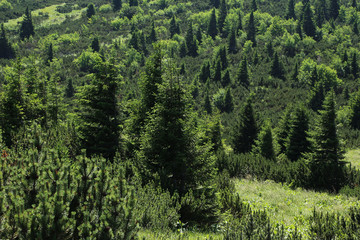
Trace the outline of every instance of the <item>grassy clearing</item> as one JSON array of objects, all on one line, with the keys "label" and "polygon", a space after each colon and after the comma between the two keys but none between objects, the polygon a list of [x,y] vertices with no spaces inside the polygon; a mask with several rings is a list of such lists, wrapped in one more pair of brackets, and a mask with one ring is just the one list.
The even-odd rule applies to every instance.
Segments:
[{"label": "grassy clearing", "polygon": [[[72,12],[68,13],[60,13],[56,11],[57,7],[59,6],[63,6],[66,4],[64,3],[60,4],[58,4],[49,6],[41,9],[39,9],[32,11],[32,15],[33,17],[44,16],[49,16],[44,20],[42,21],[40,25],[36,25],[35,27],[46,27],[50,25],[59,24],[63,23],[66,19],[67,18],[71,18],[75,20],[81,17],[82,12],[86,10],[86,8],[74,10]],[[20,17],[16,19],[11,19],[3,25],[8,29],[11,30],[14,30],[18,28],[18,26],[23,19],[23,17]]]},{"label": "grassy clearing", "polygon": [[262,182],[256,181],[252,181],[244,179],[240,180],[236,179],[235,181],[236,190],[240,195],[243,200],[251,204],[256,209],[266,209],[273,224],[282,223],[290,227],[296,227],[304,231],[308,228],[306,221],[306,218],[310,216],[314,208],[314,207],[318,210],[326,212],[336,212],[341,213],[347,210],[352,206],[358,205],[357,200],[354,198],[347,197],[340,195],[333,195],[326,193],[322,193],[300,189],[293,190],[287,186],[269,181]]},{"label": "grassy clearing", "polygon": [[343,160],[350,162],[352,166],[358,169],[360,169],[360,149],[354,149],[356,150],[351,150],[347,151],[345,155],[345,159]]},{"label": "grassy clearing", "polygon": [[183,239],[190,240],[222,240],[223,238],[224,237],[220,234],[210,233],[202,233],[196,232],[186,231],[182,233],[178,232],[165,232],[167,233],[161,232],[154,232],[146,230],[141,230],[138,234],[138,238],[142,240],[142,239],[171,240],[179,240]]}]

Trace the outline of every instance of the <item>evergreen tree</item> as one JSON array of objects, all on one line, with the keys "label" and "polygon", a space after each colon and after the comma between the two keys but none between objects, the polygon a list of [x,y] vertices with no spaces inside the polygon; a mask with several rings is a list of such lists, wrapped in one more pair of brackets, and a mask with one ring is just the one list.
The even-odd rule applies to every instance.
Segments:
[{"label": "evergreen tree", "polygon": [[310,93],[310,97],[309,104],[312,110],[317,111],[320,109],[321,109],[325,96],[325,91],[324,84],[321,82],[319,82],[313,87]]},{"label": "evergreen tree", "polygon": [[249,75],[247,65],[247,60],[245,55],[244,54],[242,61],[241,60],[237,76],[237,82],[242,85],[246,88],[248,88],[250,84],[249,81]]},{"label": "evergreen tree", "polygon": [[198,48],[197,43],[193,33],[193,30],[192,23],[189,23],[189,27],[185,38],[186,42],[187,50],[188,50],[187,54],[190,56],[195,57],[199,54],[197,52]]},{"label": "evergreen tree", "polygon": [[228,50],[229,52],[234,54],[237,53],[236,35],[235,30],[232,28],[229,35],[228,36]]},{"label": "evergreen tree", "polygon": [[106,158],[111,160],[113,159],[118,148],[119,138],[119,128],[117,103],[116,96],[118,87],[117,84],[117,74],[114,65],[106,62],[104,63],[101,62],[97,67],[98,69],[91,85],[85,86],[83,91],[80,94],[80,103],[82,107],[81,113],[82,125],[80,125],[80,129],[82,145],[87,151],[87,155],[101,155]]},{"label": "evergreen tree", "polygon": [[138,35],[139,37],[138,31],[134,29],[135,30],[132,30],[131,34],[131,38],[129,42],[129,47],[131,47],[138,51],[140,50],[139,41]]},{"label": "evergreen tree", "polygon": [[275,153],[273,145],[272,132],[271,128],[269,123],[266,123],[266,124],[259,133],[258,138],[255,142],[255,145],[254,152],[268,159],[274,160],[275,158]]},{"label": "evergreen tree", "polygon": [[308,139],[309,119],[304,108],[299,106],[295,111],[292,119],[290,125],[288,136],[288,142],[286,152],[287,157],[292,161],[297,161],[302,155],[310,150],[310,143]]},{"label": "evergreen tree", "polygon": [[0,58],[5,58],[9,59],[14,57],[15,55],[15,53],[11,45],[8,41],[4,27],[4,24],[1,24],[0,41]]},{"label": "evergreen tree", "polygon": [[122,7],[122,0],[112,0],[113,8],[114,11],[117,11],[121,9]]},{"label": "evergreen tree", "polygon": [[354,34],[359,35],[358,22],[356,19],[353,24],[353,30]]},{"label": "evergreen tree", "polygon": [[206,82],[209,77],[210,79],[210,66],[209,62],[204,62],[201,68],[199,75],[199,80],[204,83]]},{"label": "evergreen tree", "polygon": [[352,2],[351,6],[356,9],[357,9],[357,0],[352,0]]},{"label": "evergreen tree", "polygon": [[291,79],[295,82],[298,82],[298,76],[299,72],[298,68],[298,64],[296,61],[295,65],[292,75]]},{"label": "evergreen tree", "polygon": [[281,154],[285,154],[287,146],[288,139],[290,127],[292,110],[292,107],[288,107],[281,118],[279,123],[277,132],[276,136],[277,142],[279,146],[279,153]]},{"label": "evergreen tree", "polygon": [[199,26],[196,33],[196,38],[199,44],[203,43],[202,42],[202,34],[201,29]]},{"label": "evergreen tree", "polygon": [[180,44],[179,55],[181,58],[182,58],[186,56],[187,54],[187,49],[185,41],[184,41]]},{"label": "evergreen tree", "polygon": [[208,26],[208,32],[207,30],[208,35],[212,37],[214,40],[217,34],[218,34],[217,25],[217,21],[216,16],[215,9],[213,9],[211,14]]},{"label": "evergreen tree", "polygon": [[208,92],[207,92],[205,96],[204,103],[204,107],[205,111],[209,114],[212,114],[212,107]]},{"label": "evergreen tree", "polygon": [[220,7],[218,23],[219,32],[224,35],[225,34],[223,28],[224,28],[224,24],[227,16],[227,8],[225,0],[221,0]]},{"label": "evergreen tree", "polygon": [[170,38],[171,38],[176,34],[180,34],[180,29],[178,24],[175,18],[175,16],[174,14],[170,22],[170,26],[169,28],[170,34]]},{"label": "evergreen tree", "polygon": [[313,19],[313,14],[310,5],[310,3],[309,3],[305,5],[303,12],[303,19],[302,24],[304,32],[307,36],[311,36],[309,37],[315,38],[316,34],[316,28]]},{"label": "evergreen tree", "polygon": [[247,28],[247,40],[249,40],[253,42],[253,47],[257,46],[256,45],[256,37],[255,39],[256,33],[256,29],[254,20],[254,16],[253,12],[251,12],[248,25]]},{"label": "evergreen tree", "polygon": [[242,12],[238,11],[238,18],[236,30],[235,32],[237,36],[239,31],[239,30],[243,30],[242,19],[241,13]]},{"label": "evergreen tree", "polygon": [[351,72],[355,79],[359,78],[358,77],[359,67],[357,61],[357,57],[356,52],[354,52],[351,60]]},{"label": "evergreen tree", "polygon": [[271,40],[270,42],[266,44],[266,50],[269,57],[269,58],[273,58],[274,53],[274,49]]},{"label": "evergreen tree", "polygon": [[212,151],[215,152],[216,152],[223,149],[221,131],[221,125],[220,120],[218,117],[215,121],[211,121],[209,125],[209,130],[207,133],[208,137],[209,137],[212,144]]},{"label": "evergreen tree", "polygon": [[289,0],[288,3],[287,11],[286,15],[286,19],[292,19],[296,20],[295,7],[294,9],[295,3],[294,5],[294,0]]},{"label": "evergreen tree", "polygon": [[[215,192],[210,187],[213,182],[215,174],[215,158],[211,150],[211,144],[200,144],[199,134],[194,122],[191,119],[191,112],[184,89],[176,78],[165,79],[163,84],[159,86],[159,91],[157,102],[151,115],[141,139],[141,150],[138,155],[140,169],[144,170],[144,177],[150,179],[154,179],[154,174],[158,174],[160,182],[162,188],[167,189],[172,193],[176,192],[184,199],[182,207],[180,211],[182,221],[191,221],[206,222],[213,220],[214,212],[216,208],[215,197]],[[201,199],[202,203],[193,208],[192,198]],[[166,76],[173,77],[177,74],[172,72],[174,68],[171,68],[166,71],[170,71]],[[187,198],[190,202],[185,201]]]},{"label": "evergreen tree", "polygon": [[90,19],[94,14],[95,16],[95,9],[94,4],[90,3],[87,7],[86,14],[87,18],[88,18]]},{"label": "evergreen tree", "polygon": [[216,8],[218,8],[220,5],[220,0],[210,0],[211,5]]},{"label": "evergreen tree", "polygon": [[231,82],[230,73],[228,69],[226,69],[226,70],[222,78],[222,79],[221,83],[223,87],[227,87],[230,83],[231,85]]},{"label": "evergreen tree", "polygon": [[234,150],[234,152],[238,154],[250,152],[257,136],[257,128],[253,110],[251,100],[251,98],[248,98],[244,106],[241,111],[239,118],[233,128],[232,142],[232,146]]},{"label": "evergreen tree", "polygon": [[150,43],[156,42],[157,40],[157,35],[155,29],[155,24],[153,20],[152,24],[151,33],[150,31],[149,39]]},{"label": "evergreen tree", "polygon": [[74,96],[75,90],[73,86],[73,82],[71,78],[68,81],[65,91],[65,97],[70,98],[72,98]]},{"label": "evergreen tree", "polygon": [[254,12],[258,10],[258,9],[257,5],[256,0],[252,0],[251,9],[252,12]]},{"label": "evergreen tree", "polygon": [[99,52],[100,48],[99,40],[98,37],[94,37],[92,41],[90,46],[93,51],[95,52]]},{"label": "evergreen tree", "polygon": [[218,57],[215,65],[213,79],[214,82],[221,82],[221,72],[222,68],[221,65],[221,61],[219,57]]},{"label": "evergreen tree", "polygon": [[310,166],[312,177],[312,183],[315,188],[326,189],[334,191],[339,190],[343,182],[342,169],[342,157],[337,134],[336,123],[335,100],[334,92],[330,91],[326,96],[323,106],[323,110],[320,110],[320,115],[314,135],[314,140],[315,148],[314,153],[310,161]]},{"label": "evergreen tree", "polygon": [[284,70],[282,65],[279,59],[277,52],[275,52],[274,57],[274,59],[271,66],[270,74],[275,77],[282,79],[284,79]]},{"label": "evergreen tree", "polygon": [[[145,35],[143,31],[142,30],[140,34],[138,34],[139,38],[139,47],[140,49],[143,53],[142,57],[143,56],[148,54],[148,51],[146,47],[146,42]],[[144,62],[145,64],[145,61]]]},{"label": "evergreen tree", "polygon": [[340,8],[338,0],[330,0],[329,15],[330,18],[334,20],[336,20],[339,14],[339,10]]},{"label": "evergreen tree", "polygon": [[138,6],[139,2],[138,4],[138,0],[129,0],[129,5],[132,6]]},{"label": "evergreen tree", "polygon": [[227,50],[225,46],[224,46],[220,47],[220,48],[218,52],[218,57],[220,57],[221,67],[222,70],[224,70],[228,68],[228,61],[227,54]]},{"label": "evergreen tree", "polygon": [[233,111],[234,108],[233,99],[230,88],[228,88],[226,92],[224,104],[224,112],[225,112],[229,113]]},{"label": "evergreen tree", "polygon": [[24,17],[23,15],[23,20],[20,27],[20,39],[23,40],[26,38],[27,39],[31,36],[35,34],[34,31],[34,26],[33,26],[31,13],[27,6],[25,13]]},{"label": "evergreen tree", "polygon": [[315,3],[315,14],[316,22],[318,27],[321,28],[323,24],[324,24],[327,19],[327,14],[326,1],[324,0],[317,0]]},{"label": "evergreen tree", "polygon": [[303,39],[302,30],[302,26],[301,21],[298,21],[296,27],[296,32],[300,37],[300,39]]},{"label": "evergreen tree", "polygon": [[48,64],[53,61],[53,46],[51,42],[48,48],[46,59],[46,64]]},{"label": "evergreen tree", "polygon": [[352,99],[351,98],[350,109],[351,109],[349,119],[350,126],[355,129],[360,129],[360,91],[359,91],[355,94],[354,95]]}]

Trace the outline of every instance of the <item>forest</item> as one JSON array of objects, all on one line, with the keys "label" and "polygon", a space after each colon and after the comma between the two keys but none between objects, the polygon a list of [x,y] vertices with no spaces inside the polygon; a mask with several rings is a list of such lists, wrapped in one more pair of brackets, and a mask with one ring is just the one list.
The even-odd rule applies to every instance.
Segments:
[{"label": "forest", "polygon": [[360,1],[355,0],[77,0],[0,0],[0,239],[215,239],[360,239],[360,32]]}]

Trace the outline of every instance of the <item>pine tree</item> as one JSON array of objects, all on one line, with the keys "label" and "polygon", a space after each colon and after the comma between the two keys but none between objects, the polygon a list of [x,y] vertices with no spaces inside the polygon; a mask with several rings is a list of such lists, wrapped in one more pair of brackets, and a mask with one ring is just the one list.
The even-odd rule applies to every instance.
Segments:
[{"label": "pine tree", "polygon": [[323,24],[324,24],[327,19],[327,14],[326,1],[324,0],[317,0],[315,3],[315,10],[316,22],[318,27],[321,28]]},{"label": "pine tree", "polygon": [[219,57],[218,57],[215,65],[213,79],[214,82],[221,82],[221,72],[222,68],[221,65],[221,61]]},{"label": "pine tree", "polygon": [[226,92],[224,104],[224,112],[225,112],[229,113],[233,111],[234,108],[233,99],[230,88],[228,88]]},{"label": "pine tree", "polygon": [[295,10],[294,5],[295,7],[294,0],[289,0],[288,3],[287,11],[286,15],[286,19],[291,19],[296,20]]},{"label": "pine tree", "polygon": [[230,83],[231,85],[231,82],[230,73],[228,69],[227,68],[222,78],[221,83],[223,87],[227,87]]},{"label": "pine tree", "polygon": [[198,48],[197,43],[194,36],[193,31],[192,23],[189,23],[189,27],[185,38],[186,42],[187,50],[188,50],[187,54],[190,56],[195,57],[199,54],[197,52]]},{"label": "pine tree", "polygon": [[284,79],[284,70],[282,65],[279,59],[277,52],[275,52],[274,57],[274,59],[271,66],[270,74],[274,77],[281,78],[279,79]]},{"label": "pine tree", "polygon": [[204,103],[204,108],[205,110],[209,115],[212,114],[212,107],[210,99],[208,92],[207,92],[205,96]]},{"label": "pine tree", "polygon": [[215,9],[213,9],[211,14],[208,26],[208,32],[207,30],[208,35],[212,37],[214,40],[217,34],[218,34],[217,25],[217,21],[216,16]]},{"label": "pine tree", "polygon": [[149,39],[150,43],[156,42],[157,40],[157,35],[155,29],[155,24],[153,20],[152,24],[151,33],[150,31]]},{"label": "pine tree", "polygon": [[171,38],[176,34],[180,34],[180,31],[179,26],[175,18],[175,16],[174,14],[170,22],[170,26],[169,28],[170,34],[170,38]]},{"label": "pine tree", "polygon": [[129,42],[129,47],[131,47],[138,51],[140,50],[139,41],[139,37],[138,39],[139,33],[135,28],[134,30],[132,30],[131,34],[131,38]]},{"label": "pine tree", "polygon": [[220,5],[220,0],[210,0],[211,5],[216,8],[218,8]]},{"label": "pine tree", "polygon": [[309,3],[305,5],[303,12],[303,17],[302,26],[305,33],[308,36],[315,38],[316,34],[316,28],[313,19],[313,14],[310,5],[310,3]]},{"label": "pine tree", "polygon": [[325,96],[325,91],[324,84],[321,82],[319,82],[313,87],[310,93],[310,97],[309,104],[312,110],[317,111],[321,109]]},{"label": "pine tree", "polygon": [[338,0],[330,0],[329,15],[330,18],[334,20],[336,20],[339,14],[339,10],[340,8]]},{"label": "pine tree", "polygon": [[117,74],[114,65],[106,62],[98,64],[98,69],[91,85],[86,85],[80,95],[80,103],[82,107],[81,114],[82,124],[80,127],[82,145],[87,151],[87,155],[101,155],[106,158],[111,160],[113,159],[118,148],[119,138],[119,128],[117,103],[116,96],[118,87],[117,84]]},{"label": "pine tree", "polygon": [[234,152],[238,154],[250,152],[257,136],[257,128],[253,110],[251,100],[251,98],[248,98],[244,106],[241,111],[239,118],[233,128],[232,142],[232,146],[234,150]]},{"label": "pine tree", "polygon": [[215,120],[210,122],[209,127],[209,131],[207,131],[207,134],[212,144],[212,151],[215,152],[216,152],[223,149],[222,140],[221,130],[221,126],[220,119],[218,118]]},{"label": "pine tree", "polygon": [[122,7],[122,0],[112,0],[113,8],[114,11],[117,11],[121,9]]},{"label": "pine tree", "polygon": [[292,75],[291,79],[295,82],[298,82],[298,76],[299,72],[298,68],[298,64],[296,61],[295,65]]},{"label": "pine tree", "polygon": [[94,4],[91,3],[87,6],[86,15],[89,20],[94,14],[95,16],[95,9]]},{"label": "pine tree", "polygon": [[132,6],[138,6],[139,2],[138,4],[138,0],[129,0],[129,5]]},{"label": "pine tree", "polygon": [[74,96],[75,90],[73,86],[73,82],[71,78],[68,81],[65,91],[65,97],[70,98],[72,98]]},{"label": "pine tree", "polygon": [[252,0],[251,9],[252,12],[254,12],[258,10],[258,9],[257,5],[256,0]]},{"label": "pine tree", "polygon": [[184,41],[180,44],[179,55],[181,58],[182,58],[186,56],[187,54],[187,49],[185,41]]},{"label": "pine tree", "polygon": [[235,30],[232,28],[229,35],[228,36],[228,50],[229,52],[234,54],[237,53],[236,35]]},{"label": "pine tree", "polygon": [[199,75],[199,80],[204,83],[206,82],[209,77],[210,79],[210,66],[209,62],[204,62],[201,68]]},{"label": "pine tree", "polygon": [[4,24],[1,24],[0,41],[0,58],[5,58],[9,59],[15,57],[15,53],[11,45],[8,41],[4,27]]},{"label": "pine tree", "polygon": [[354,52],[351,60],[351,72],[354,77],[354,79],[357,79],[358,77],[359,67],[357,61],[357,57],[356,52]]},{"label": "pine tree", "polygon": [[290,124],[288,136],[288,143],[286,149],[286,154],[288,158],[292,161],[296,161],[301,157],[303,153],[309,152],[310,148],[310,143],[308,139],[309,119],[304,108],[299,106],[295,111],[292,119]]},{"label": "pine tree", "polygon": [[239,30],[243,30],[242,20],[242,16],[240,11],[238,11],[238,19],[236,29],[235,28],[236,32],[235,30],[236,35],[238,35]]},{"label": "pine tree", "polygon": [[225,0],[221,0],[220,7],[218,23],[219,32],[224,35],[224,30],[223,32],[224,25],[227,15],[227,8]]},{"label": "pine tree", "polygon": [[351,127],[355,129],[360,129],[360,91],[356,93],[351,100],[350,106],[351,112],[350,110],[349,122]]},{"label": "pine tree", "polygon": [[240,63],[238,72],[237,77],[237,82],[242,85],[246,88],[248,88],[250,84],[249,81],[249,75],[247,67],[247,60],[245,55],[244,54],[242,61]]},{"label": "pine tree", "polygon": [[93,51],[95,52],[99,52],[100,48],[99,40],[98,37],[94,37],[92,41],[90,46]]},{"label": "pine tree", "polygon": [[335,191],[339,190],[343,182],[342,169],[343,164],[341,160],[342,158],[342,154],[339,145],[339,140],[337,134],[336,123],[335,100],[334,101],[335,95],[333,91],[330,91],[326,96],[319,118],[314,135],[314,142],[315,148],[314,153],[310,161],[310,166],[312,177],[312,185],[317,188]]},{"label": "pine tree", "polygon": [[279,153],[281,154],[285,154],[287,146],[288,139],[290,127],[291,119],[292,111],[293,113],[292,107],[288,107],[285,111],[279,122],[278,129],[276,135],[277,142],[279,146]]},{"label": "pine tree", "polygon": [[269,123],[266,123],[265,125],[259,133],[258,138],[255,142],[255,145],[254,152],[268,159],[273,160],[275,159],[275,153],[273,145],[272,132],[271,128]]},{"label": "pine tree", "polygon": [[35,34],[34,31],[34,26],[33,26],[31,13],[27,6],[23,20],[20,27],[20,39],[23,40],[26,38],[27,39],[31,36]]},{"label": "pine tree", "polygon": [[251,12],[248,25],[247,28],[247,40],[248,40],[252,41],[253,45],[254,48],[256,45],[256,37],[255,39],[256,33],[256,29],[254,19],[254,14],[255,13]]},{"label": "pine tree", "polygon": [[196,38],[199,44],[203,43],[202,42],[202,34],[201,29],[199,26],[196,33]]},{"label": "pine tree", "polygon": [[218,52],[218,57],[220,57],[221,65],[221,70],[224,70],[228,68],[228,61],[227,54],[227,50],[225,46],[224,46],[220,47],[220,48]]},{"label": "pine tree", "polygon": [[49,45],[46,57],[46,59],[45,63],[48,64],[53,61],[53,46],[51,42],[50,45]]}]

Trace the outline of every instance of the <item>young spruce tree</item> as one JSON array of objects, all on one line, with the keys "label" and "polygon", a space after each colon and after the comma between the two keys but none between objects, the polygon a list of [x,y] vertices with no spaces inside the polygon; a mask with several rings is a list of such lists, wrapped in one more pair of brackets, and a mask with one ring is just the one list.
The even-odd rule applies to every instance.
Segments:
[{"label": "young spruce tree", "polygon": [[27,39],[31,36],[35,34],[34,30],[34,26],[33,26],[31,13],[27,6],[25,13],[24,17],[23,15],[23,20],[20,27],[20,39],[22,40]]}]

